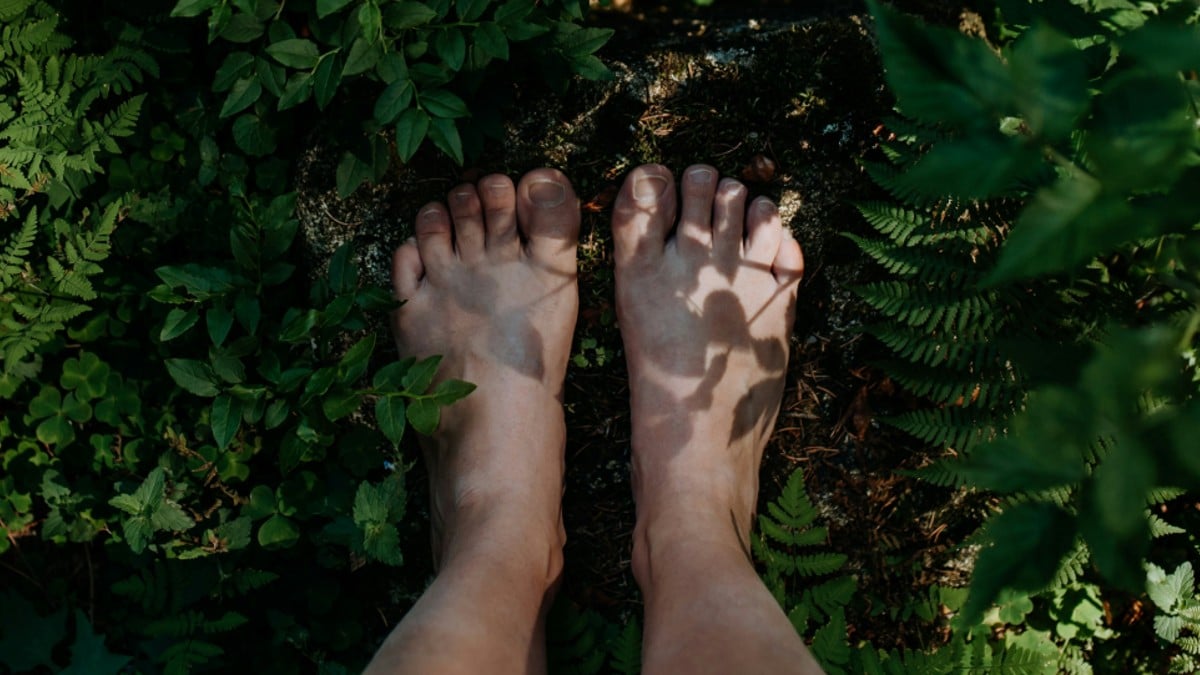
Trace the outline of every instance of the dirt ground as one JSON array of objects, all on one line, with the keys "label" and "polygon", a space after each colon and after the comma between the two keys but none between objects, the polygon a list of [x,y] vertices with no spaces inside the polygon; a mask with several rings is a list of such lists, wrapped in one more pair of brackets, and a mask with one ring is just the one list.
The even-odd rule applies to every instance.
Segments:
[{"label": "dirt ground", "polygon": [[[539,165],[557,166],[570,176],[585,206],[580,257],[581,312],[566,390],[568,430],[565,518],[568,535],[563,596],[615,619],[639,611],[640,600],[628,564],[634,512],[629,486],[629,421],[627,380],[614,313],[609,219],[615,190],[628,170],[641,163],[660,162],[678,172],[691,163],[708,162],[775,200],[806,252],[806,269],[793,336],[789,378],[777,429],[763,461],[761,500],[774,498],[791,472],[799,466],[830,530],[829,549],[846,554],[867,605],[862,615],[849,617],[853,638],[869,638],[879,647],[926,645],[938,636],[909,635],[883,612],[931,583],[963,585],[970,556],[955,545],[971,532],[986,504],[973,497],[925,483],[900,472],[926,466],[938,453],[882,423],[882,418],[921,404],[904,395],[872,364],[885,354],[860,329],[871,320],[850,289],[878,275],[841,233],[866,230],[853,203],[880,196],[860,165],[879,156],[892,106],[860,3],[834,0],[794,8],[788,3],[717,4],[713,13],[662,11],[652,2],[628,12],[599,12],[592,21],[617,30],[600,54],[617,75],[613,82],[576,84],[564,97],[542,89],[512,90],[518,110],[529,111],[508,128],[509,138],[463,172],[426,155],[384,183],[343,202],[331,196],[329,163],[318,152],[302,178],[303,225],[316,256],[353,236],[376,281],[385,283],[388,251],[408,233],[415,210],[428,199],[440,199],[454,184],[495,170],[517,174]],[[410,545],[407,569],[419,578],[431,574],[426,552]],[[426,503],[419,461],[410,478],[414,510]],[[943,12],[937,18],[953,24],[958,12]]]}]

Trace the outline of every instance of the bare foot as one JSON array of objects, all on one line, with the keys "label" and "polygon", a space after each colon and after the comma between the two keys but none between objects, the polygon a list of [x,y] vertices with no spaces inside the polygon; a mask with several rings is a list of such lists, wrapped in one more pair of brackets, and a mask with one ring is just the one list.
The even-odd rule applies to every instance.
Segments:
[{"label": "bare foot", "polygon": [[719,180],[712,166],[693,165],[683,174],[681,206],[677,207],[675,181],[666,167],[651,165],[634,169],[617,198],[614,214],[617,313],[626,351],[632,399],[634,493],[639,514],[634,540],[634,572],[643,584],[652,573],[650,550],[672,538],[712,541],[722,546],[739,546],[749,557],[749,536],[758,489],[758,471],[763,449],[773,428],[783,392],[796,293],[804,265],[800,247],[781,223],[775,204],[763,197],[746,206],[747,188],[732,179]]},{"label": "bare foot", "polygon": [[545,570],[551,581],[561,568],[562,529],[561,505],[565,434],[561,394],[577,311],[576,250],[580,219],[578,202],[569,182],[559,171],[540,168],[525,175],[517,187],[504,175],[488,175],[476,186],[461,184],[448,195],[449,208],[439,203],[426,204],[417,215],[416,237],[397,249],[392,265],[396,296],[406,301],[394,314],[394,332],[402,356],[444,355],[438,378],[458,378],[477,384],[476,392],[443,410],[440,428],[431,438],[422,438],[431,481],[435,557],[442,566],[460,550],[495,558],[513,555],[512,565]]}]

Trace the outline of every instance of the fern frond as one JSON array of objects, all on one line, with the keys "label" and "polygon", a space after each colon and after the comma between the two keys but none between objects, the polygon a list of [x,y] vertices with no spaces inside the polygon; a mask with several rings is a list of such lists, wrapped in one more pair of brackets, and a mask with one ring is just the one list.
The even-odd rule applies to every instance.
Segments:
[{"label": "fern frond", "polygon": [[976,408],[945,407],[915,411],[883,419],[889,423],[924,441],[937,445],[953,448],[961,452],[967,452],[977,444],[995,438],[998,434],[995,416],[988,411]]}]

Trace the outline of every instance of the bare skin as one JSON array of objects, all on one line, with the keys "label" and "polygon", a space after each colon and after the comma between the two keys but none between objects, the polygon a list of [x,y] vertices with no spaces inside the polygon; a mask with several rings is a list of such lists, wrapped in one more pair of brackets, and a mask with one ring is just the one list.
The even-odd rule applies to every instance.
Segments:
[{"label": "bare skin", "polygon": [[633,435],[633,486],[637,509],[632,568],[646,601],[643,667],[645,673],[782,673],[821,672],[780,608],[757,576],[749,557],[749,539],[758,489],[758,470],[765,444],[773,428],[783,391],[796,293],[804,265],[800,247],[781,224],[775,205],[761,198],[746,207],[746,187],[730,179],[720,180],[714,168],[697,164],[684,172],[678,204],[674,178],[665,167],[653,165],[636,168],[622,187],[614,209],[617,309],[630,377]]},{"label": "bare skin", "polygon": [[[633,172],[619,194],[614,210],[617,304],[630,375],[633,429],[634,491],[639,516],[634,535],[633,569],[646,600],[644,670],[648,673],[780,673],[821,672],[754,570],[748,551],[761,455],[777,414],[783,389],[795,296],[804,265],[800,248],[783,229],[773,203],[759,199],[747,209],[745,188],[702,165],[686,171],[679,206],[672,174],[661,166],[643,166]],[[367,673],[532,673],[545,671],[544,618],[562,568],[561,502],[565,435],[561,395],[577,307],[575,251],[579,225],[578,203],[565,176],[545,168],[526,175],[516,187],[502,175],[453,189],[446,205],[429,204],[418,215],[415,239],[396,250],[393,273],[396,295],[407,302],[396,313],[394,329],[402,355],[444,354],[440,375],[476,382],[477,392],[444,410],[438,433],[422,442],[430,472],[438,576],[373,659]]]},{"label": "bare skin", "polygon": [[397,249],[392,267],[396,296],[406,301],[394,316],[394,330],[401,354],[421,357],[443,354],[439,376],[475,382],[478,390],[444,410],[438,433],[422,442],[431,480],[435,559],[440,562],[437,578],[373,658],[367,673],[536,673],[545,671],[544,616],[562,568],[563,532],[561,510],[565,433],[561,394],[578,307],[576,249],[580,218],[578,200],[564,175],[548,168],[526,174],[516,188],[507,176],[488,175],[476,186],[462,185],[451,191],[446,204],[428,204],[417,214],[416,238]]}]

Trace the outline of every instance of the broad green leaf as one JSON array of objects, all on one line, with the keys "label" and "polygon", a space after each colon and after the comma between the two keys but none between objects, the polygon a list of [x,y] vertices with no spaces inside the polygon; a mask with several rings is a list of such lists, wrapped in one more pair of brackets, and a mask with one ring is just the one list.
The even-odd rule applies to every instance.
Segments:
[{"label": "broad green leaf", "polygon": [[435,53],[451,71],[458,71],[462,68],[466,55],[466,40],[462,31],[455,28],[444,28],[434,34],[431,45]]},{"label": "broad green leaf", "polygon": [[211,425],[213,434],[218,450],[224,450],[236,435],[242,420],[243,404],[240,400],[226,394],[217,397],[212,404],[211,413]]},{"label": "broad green leaf", "polygon": [[402,53],[393,51],[385,54],[376,67],[376,73],[383,82],[390,85],[398,80],[409,80],[407,64]]},{"label": "broad green leaf", "polygon": [[75,638],[71,646],[71,661],[68,667],[59,671],[59,675],[118,675],[133,657],[110,652],[105,644],[104,636],[96,633],[83,610],[75,609]]},{"label": "broad green leaf", "polygon": [[464,164],[462,141],[454,120],[435,117],[430,120],[429,137],[433,143],[460,166]]},{"label": "broad green leaf", "polygon": [[257,537],[259,544],[268,549],[277,549],[290,547],[298,541],[300,534],[299,530],[291,520],[279,514],[275,514],[260,526]]},{"label": "broad green leaf", "polygon": [[254,114],[246,114],[238,117],[233,124],[232,133],[237,146],[250,156],[261,157],[273,153],[277,147],[276,132],[275,128]]},{"label": "broad green leaf", "polygon": [[308,72],[295,72],[290,75],[288,80],[279,99],[277,109],[281,111],[291,108],[305,101],[312,95],[313,87],[313,81],[312,74]]},{"label": "broad green leaf", "polygon": [[1106,186],[1128,189],[1145,189],[1169,186],[1183,171],[1189,157],[1195,156],[1196,122],[1183,82],[1175,75],[1152,76],[1133,71],[1114,78],[1097,99],[1085,142],[1085,148],[1100,178]]},{"label": "broad green leaf", "polygon": [[1053,579],[1062,558],[1075,544],[1075,531],[1072,517],[1056,505],[1044,503],[1023,503],[1008,507],[1005,511],[989,520],[985,532],[991,545],[980,551],[972,578],[971,589],[961,618],[965,625],[973,625],[1005,588],[1024,592],[1041,590]]},{"label": "broad green leaf", "polygon": [[191,528],[195,523],[182,508],[175,504],[164,500],[158,504],[150,516],[150,522],[155,531],[184,531]]},{"label": "broad green leaf", "polygon": [[456,12],[461,20],[465,22],[472,22],[477,20],[484,12],[491,3],[492,0],[456,0]]},{"label": "broad green leaf", "polygon": [[222,118],[226,118],[244,110],[255,103],[262,95],[262,86],[255,74],[238,80],[233,85],[218,115]]},{"label": "broad green leaf", "polygon": [[232,327],[234,316],[224,305],[216,305],[209,308],[206,314],[206,323],[210,339],[215,346],[221,346],[227,337]]},{"label": "broad green leaf", "polygon": [[382,55],[382,49],[378,41],[372,41],[359,37],[352,44],[342,71],[342,76],[353,76],[367,71],[375,67]]},{"label": "broad green leaf", "polygon": [[382,396],[377,399],[375,409],[377,423],[380,430],[394,446],[398,446],[403,437],[405,426],[406,405],[400,396]]},{"label": "broad green leaf", "polygon": [[564,54],[571,60],[591,55],[604,45],[614,34],[614,30],[605,28],[579,28],[564,36]]},{"label": "broad green leaf", "polygon": [[359,379],[366,370],[369,359],[375,349],[375,333],[369,333],[348,350],[339,362],[340,375],[338,379],[344,383],[351,384]]},{"label": "broad green leaf", "polygon": [[223,541],[228,550],[238,550],[249,546],[252,527],[252,518],[242,516],[222,524],[215,528],[214,534]]},{"label": "broad green leaf", "polygon": [[298,69],[310,69],[317,65],[320,54],[317,45],[313,42],[306,39],[293,38],[276,42],[266,47],[266,52],[282,65]]},{"label": "broad green leaf", "polygon": [[1166,21],[1154,23],[1148,23],[1140,29],[1125,35],[1119,40],[1120,50],[1123,56],[1128,56],[1147,64],[1162,74],[1200,69],[1200,24],[1181,25]]},{"label": "broad green leaf", "polygon": [[455,379],[450,379],[441,382],[436,386],[432,394],[433,398],[432,400],[440,406],[445,406],[460,400],[465,397],[476,389],[475,384]]},{"label": "broad green leaf", "polygon": [[173,339],[185,333],[196,324],[199,318],[197,310],[192,309],[184,310],[179,308],[175,308],[170,311],[167,316],[160,332],[159,339],[165,342]]},{"label": "broad green leaf", "polygon": [[404,484],[398,476],[392,475],[377,485],[364,481],[360,483],[356,493],[353,508],[353,520],[356,525],[380,524],[392,522],[399,519],[405,511],[405,499]]},{"label": "broad green leaf", "polygon": [[403,377],[401,383],[404,389],[414,394],[424,394],[432,382],[442,358],[441,356],[434,356],[419,361],[408,368]]},{"label": "broad green leaf", "polygon": [[296,308],[291,308],[285,314],[281,326],[279,338],[282,342],[293,343],[307,340],[320,318],[319,312],[313,309],[303,310]]},{"label": "broad green leaf", "polygon": [[218,4],[218,0],[179,0],[170,12],[170,16],[175,17],[195,17],[213,8]]},{"label": "broad green leaf", "polygon": [[362,395],[352,391],[342,391],[326,395],[322,401],[322,409],[329,421],[336,421],[358,410],[362,402]]},{"label": "broad green leaf", "polygon": [[409,357],[389,364],[377,370],[372,383],[375,388],[382,389],[387,389],[393,391],[398,391],[404,387],[403,380],[408,371],[416,361],[415,358]]},{"label": "broad green leaf", "polygon": [[397,152],[403,162],[407,162],[413,157],[426,137],[430,124],[430,117],[425,111],[415,108],[409,108],[399,115],[396,125],[396,140]]},{"label": "broad green leaf", "polygon": [[330,55],[322,60],[314,72],[314,96],[319,109],[324,110],[332,100],[340,84],[342,77],[342,68],[338,56]]},{"label": "broad green leaf", "polygon": [[274,514],[277,510],[275,494],[270,488],[264,485],[257,485],[251,490],[248,502],[242,506],[242,516],[255,520]]},{"label": "broad green leaf", "polygon": [[186,359],[174,358],[165,360],[164,363],[171,377],[180,387],[198,396],[213,397],[217,396],[220,392],[216,385],[216,376],[208,365],[198,361]]},{"label": "broad green leaf", "polygon": [[510,55],[508,41],[499,27],[494,23],[483,23],[472,32],[472,41],[475,48],[490,57],[508,61]]},{"label": "broad green leaf", "polygon": [[965,138],[942,141],[936,144],[910,168],[896,177],[897,185],[917,194],[934,197],[951,196],[969,199],[999,196],[1009,192],[1019,180],[1041,169],[1041,154],[1038,149],[1024,145],[1017,139],[997,134],[975,134]]},{"label": "broad green leaf", "polygon": [[232,278],[228,271],[221,268],[204,266],[193,263],[189,263],[178,266],[163,266],[155,269],[155,273],[164,283],[172,288],[185,287],[191,294],[206,298],[207,294],[224,292],[234,288]]},{"label": "broad green leaf", "polygon": [[407,418],[417,432],[428,436],[433,434],[437,429],[440,419],[440,406],[428,399],[415,399],[407,407],[406,414]]},{"label": "broad green leaf", "polygon": [[400,566],[403,562],[400,546],[399,533],[394,525],[387,524],[370,526],[364,531],[363,549],[371,557],[376,560],[392,566]]},{"label": "broad green leaf", "polygon": [[1065,138],[1075,126],[1075,121],[1087,108],[1090,101],[1087,76],[1087,64],[1081,51],[1075,47],[1069,39],[1041,23],[1021,35],[1013,46],[1009,61],[1014,87],[1022,94],[1014,100],[1031,132],[1051,142]]},{"label": "broad green leaf", "polygon": [[371,43],[378,42],[381,35],[382,27],[382,15],[379,6],[373,2],[368,2],[360,6],[357,15],[361,36]]},{"label": "broad green leaf", "polygon": [[253,71],[256,60],[252,54],[245,52],[233,52],[227,56],[215,73],[212,88],[213,92],[221,92],[229,90],[240,79],[248,77]]},{"label": "broad green leaf", "polygon": [[352,241],[347,241],[336,249],[329,263],[329,280],[330,286],[334,293],[341,294],[350,293],[356,288],[358,279],[357,268],[354,261],[354,245]]},{"label": "broad green leaf", "polygon": [[334,366],[320,368],[314,372],[306,383],[303,398],[306,402],[322,395],[329,390],[336,378],[337,370]]},{"label": "broad green leaf", "polygon": [[613,79],[613,73],[600,59],[592,55],[586,55],[572,60],[571,67],[574,72],[587,79],[601,81]]},{"label": "broad green leaf", "polygon": [[0,614],[0,652],[3,656],[0,660],[15,673],[33,673],[44,667],[52,672],[59,668],[53,663],[53,653],[56,645],[67,637],[66,621],[67,609],[62,608],[46,616],[39,615],[34,606],[15,590],[16,583],[9,583],[0,593],[0,607],[5,608]]},{"label": "broad green leaf", "polygon": [[374,177],[374,166],[362,160],[352,152],[346,152],[339,163],[336,172],[336,183],[339,196],[344,199],[350,196],[363,183],[371,181]]},{"label": "broad green leaf", "polygon": [[248,43],[258,39],[265,31],[265,25],[252,15],[244,12],[240,12],[233,15],[220,33],[221,37],[234,43]]},{"label": "broad green leaf", "polygon": [[1184,560],[1172,574],[1168,575],[1160,568],[1152,563],[1147,565],[1147,594],[1156,607],[1166,612],[1182,606],[1193,597],[1195,582],[1193,569],[1190,562]]},{"label": "broad green leaf", "polygon": [[317,0],[316,5],[318,17],[323,18],[335,13],[345,7],[352,0]]},{"label": "broad green leaf", "polygon": [[984,42],[947,28],[926,26],[876,0],[868,0],[868,6],[875,19],[875,27],[888,84],[904,114],[922,121],[947,124],[957,127],[990,127],[1008,106],[1011,88],[1008,70]]},{"label": "broad green leaf", "polygon": [[464,101],[454,93],[443,89],[435,89],[419,93],[418,99],[422,107],[426,109],[431,117],[438,118],[459,118],[469,116],[469,111]]},{"label": "broad green leaf", "polygon": [[1139,590],[1144,582],[1142,562],[1149,547],[1149,523],[1145,514],[1145,500],[1150,489],[1158,484],[1155,463],[1147,449],[1127,435],[1117,440],[1116,446],[1096,469],[1091,484],[1087,485],[1082,496],[1083,505],[1079,519],[1082,532],[1096,566],[1103,575],[1118,586],[1131,590]]},{"label": "broad green leaf", "polygon": [[508,39],[513,42],[517,42],[526,41],[544,35],[550,31],[549,26],[539,23],[516,20],[506,21],[500,23],[502,29]]},{"label": "broad green leaf", "polygon": [[264,416],[264,424],[266,429],[270,430],[278,427],[287,419],[289,411],[287,401],[280,399],[273,402],[268,406]]},{"label": "broad green leaf", "polygon": [[413,99],[413,91],[412,81],[405,79],[397,79],[388,85],[377,100],[374,107],[374,117],[377,122],[382,125],[392,124],[409,106]]},{"label": "broad green leaf", "polygon": [[417,27],[428,23],[437,17],[437,13],[423,3],[414,1],[404,1],[388,4],[383,15],[383,20],[386,26],[393,30],[400,30]]},{"label": "broad green leaf", "polygon": [[493,18],[497,23],[514,22],[519,21],[525,18],[535,7],[536,0],[509,0],[496,10]]},{"label": "broad green leaf", "polygon": [[78,399],[85,401],[101,397],[107,392],[107,382],[112,369],[93,352],[81,352],[79,357],[66,360],[63,365],[63,371],[59,384],[65,389],[74,390]]}]

